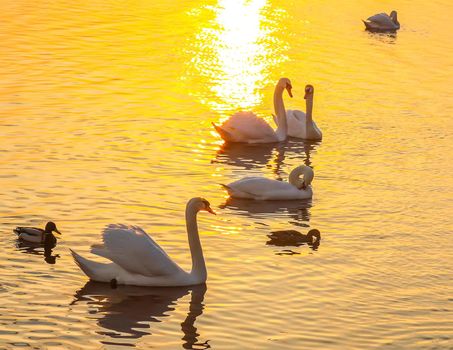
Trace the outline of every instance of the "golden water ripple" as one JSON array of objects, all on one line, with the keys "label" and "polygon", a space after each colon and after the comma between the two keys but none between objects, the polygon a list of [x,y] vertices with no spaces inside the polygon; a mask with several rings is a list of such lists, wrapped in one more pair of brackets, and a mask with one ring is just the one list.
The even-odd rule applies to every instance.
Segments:
[{"label": "golden water ripple", "polygon": [[[359,19],[388,9],[371,3],[341,2],[225,1],[173,3],[159,1],[124,4],[117,2],[2,2],[1,8],[0,103],[0,200],[2,207],[0,226],[0,348],[58,348],[79,349],[150,348],[277,349],[431,349],[452,347],[452,245],[451,240],[452,146],[451,23],[443,19],[453,11],[450,1],[437,0],[426,3],[398,1],[391,4],[399,13],[402,28],[395,37],[365,33]],[[187,289],[166,292],[128,288],[108,289],[91,285],[70,258],[68,247],[87,255],[90,244],[97,241],[104,226],[113,223],[137,224],[147,231],[186,269],[190,263],[183,213],[187,199],[201,195],[209,199],[219,216],[199,215],[199,225],[209,273],[207,291]],[[290,78],[294,86],[294,99],[285,99],[288,108],[304,109],[303,89],[306,82],[315,85],[314,115],[326,138],[318,144],[291,140],[284,144],[243,148],[223,145],[209,124],[239,109],[252,109],[266,118],[271,113],[273,85],[282,74]],[[305,203],[260,205],[256,203],[228,202],[220,184],[255,174],[285,180],[292,168],[305,162],[315,169],[314,198]],[[42,250],[20,246],[11,230],[18,225],[41,226],[53,219],[64,234],[52,254],[59,255],[54,265],[46,263]],[[282,256],[278,248],[265,244],[271,231],[293,229],[304,232],[317,227],[323,235],[319,250],[291,247],[296,254]]]}]

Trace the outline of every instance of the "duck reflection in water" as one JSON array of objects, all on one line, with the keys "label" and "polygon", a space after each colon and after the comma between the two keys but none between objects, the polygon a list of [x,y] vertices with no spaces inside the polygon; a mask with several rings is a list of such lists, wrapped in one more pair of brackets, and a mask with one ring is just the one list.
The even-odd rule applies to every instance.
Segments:
[{"label": "duck reflection in water", "polygon": [[58,254],[52,254],[57,242],[55,237],[51,234],[46,236],[44,244],[34,243],[28,242],[18,239],[16,245],[16,246],[21,252],[34,255],[44,256],[44,261],[49,264],[56,264],[56,260],[61,256]]},{"label": "duck reflection in water", "polygon": [[[161,287],[157,288],[128,286],[119,286],[113,290],[108,284],[90,281],[82,288],[77,291],[70,305],[74,305],[85,302],[90,309],[90,314],[99,314],[98,325],[104,329],[97,333],[116,339],[137,339],[153,333],[149,330],[151,322],[162,322],[164,317],[169,317],[168,313],[175,310],[178,300],[190,292],[191,296],[188,313],[185,319],[181,324],[183,349],[207,349],[211,347],[207,342],[198,342],[199,333],[194,325],[197,317],[202,315],[204,306],[203,301],[207,289],[205,284],[186,287]],[[130,345],[123,343],[118,343],[118,345]]]}]

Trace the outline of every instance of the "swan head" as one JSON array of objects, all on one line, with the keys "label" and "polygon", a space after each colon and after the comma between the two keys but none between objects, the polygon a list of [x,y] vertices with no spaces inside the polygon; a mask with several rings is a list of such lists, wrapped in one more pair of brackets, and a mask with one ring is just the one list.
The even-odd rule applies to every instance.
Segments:
[{"label": "swan head", "polygon": [[[304,165],[302,165],[293,169],[289,175],[289,183],[296,187],[300,190],[305,190],[311,183],[314,177],[314,173],[312,168],[308,166]],[[303,175],[303,179],[300,178],[301,175]]]},{"label": "swan head", "polygon": [[308,99],[306,98],[313,96],[314,92],[314,87],[312,85],[308,84],[305,88],[305,92],[304,99]]},{"label": "swan head", "polygon": [[291,98],[293,97],[292,92],[292,86],[291,81],[287,78],[280,78],[277,84],[277,86],[278,86],[283,89],[286,89],[288,93]]},{"label": "swan head", "polygon": [[45,231],[46,233],[50,233],[55,232],[61,235],[61,233],[57,228],[55,223],[53,222],[48,222],[45,227]]},{"label": "swan head", "polygon": [[200,197],[196,197],[196,198],[191,199],[188,204],[188,206],[193,206],[196,210],[197,211],[206,211],[212,214],[216,215],[216,214],[210,206],[210,202],[205,199]]},{"label": "swan head", "polygon": [[393,10],[394,11],[391,11],[390,16],[394,22],[395,21],[397,20],[397,11]]}]

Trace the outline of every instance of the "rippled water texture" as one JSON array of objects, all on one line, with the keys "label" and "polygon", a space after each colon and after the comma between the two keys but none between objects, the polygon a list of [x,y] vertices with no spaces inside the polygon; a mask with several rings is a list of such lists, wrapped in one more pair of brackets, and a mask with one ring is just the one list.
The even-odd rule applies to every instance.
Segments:
[{"label": "rippled water texture", "polygon": [[[3,1],[0,6],[0,114],[0,204],[0,348],[83,349],[157,348],[270,349],[453,349],[452,226],[452,45],[452,1],[303,1],[233,0],[172,2],[156,0],[136,2]],[[195,195],[207,198],[219,215],[199,214],[199,223],[209,276],[206,287],[162,289],[127,287],[112,289],[107,285],[89,282],[70,257],[69,246],[86,255],[106,224],[117,223],[135,224],[145,229],[186,269],[190,262],[183,213],[186,201]],[[252,110],[271,121],[273,87],[280,76],[288,76],[293,84],[294,99],[284,98],[287,108],[305,109],[303,90],[306,83],[315,85],[314,116],[325,136],[321,143],[305,143],[297,139],[271,146],[224,146],[211,126],[238,110]],[[250,174],[285,179],[292,168],[303,163],[311,165],[315,172],[313,201],[260,204],[252,201],[228,201],[219,183],[227,183]],[[19,244],[11,231],[17,225],[43,226],[51,218],[63,234],[50,259],[41,248]],[[322,240],[317,250],[304,245],[284,247],[267,244],[270,231],[294,229],[305,234],[311,227],[321,230]],[[366,33],[360,20],[375,13],[397,9],[402,29],[394,36]]]}]

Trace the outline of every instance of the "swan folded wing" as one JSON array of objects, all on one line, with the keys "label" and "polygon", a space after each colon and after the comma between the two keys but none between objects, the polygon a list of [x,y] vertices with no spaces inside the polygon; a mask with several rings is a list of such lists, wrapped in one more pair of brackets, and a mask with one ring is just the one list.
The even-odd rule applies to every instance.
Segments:
[{"label": "swan folded wing", "polygon": [[239,180],[228,185],[231,188],[247,193],[252,194],[258,197],[265,196],[269,192],[280,191],[284,191],[295,187],[287,182],[269,179],[262,177],[246,177],[246,178]]},{"label": "swan folded wing", "polygon": [[372,23],[381,26],[392,26],[396,25],[394,23],[388,15],[384,13],[379,13],[368,18],[367,20]]},{"label": "swan folded wing", "polygon": [[179,267],[151,237],[147,233],[137,226],[113,225],[108,225],[103,232],[103,245],[92,245],[92,252],[98,255],[109,259],[129,272],[147,276],[158,276],[174,274],[182,270]]},{"label": "swan folded wing", "polygon": [[251,140],[256,139],[261,139],[265,137],[275,137],[275,132],[267,122],[253,113],[247,112],[238,112],[232,116],[220,126],[229,133],[234,135],[239,133],[243,137]]}]

